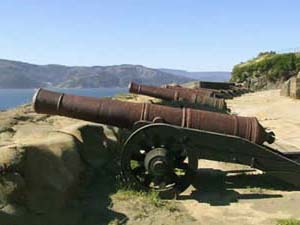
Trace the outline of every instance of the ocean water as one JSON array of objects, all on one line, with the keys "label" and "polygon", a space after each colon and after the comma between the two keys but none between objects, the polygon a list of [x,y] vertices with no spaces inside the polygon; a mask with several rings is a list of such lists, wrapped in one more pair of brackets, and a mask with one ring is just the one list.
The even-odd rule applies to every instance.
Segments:
[{"label": "ocean water", "polygon": [[[4,110],[16,107],[16,106],[32,102],[32,98],[36,90],[37,89],[0,89],[0,110]],[[102,88],[80,89],[68,89],[50,88],[50,90],[66,93],[84,96],[103,97],[109,97],[122,93],[128,93],[128,89],[126,88]]]}]

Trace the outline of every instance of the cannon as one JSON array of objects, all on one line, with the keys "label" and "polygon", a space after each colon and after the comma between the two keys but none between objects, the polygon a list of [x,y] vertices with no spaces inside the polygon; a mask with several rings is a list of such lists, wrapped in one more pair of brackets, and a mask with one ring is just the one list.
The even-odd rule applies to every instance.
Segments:
[{"label": "cannon", "polygon": [[200,81],[198,82],[197,83],[197,87],[200,88],[217,89],[221,90],[219,89],[225,90],[232,89],[232,87],[235,87],[235,83],[229,82],[218,82],[204,81]]},{"label": "cannon", "polygon": [[217,82],[201,81],[197,81],[199,82],[195,82],[193,86],[194,89],[198,89],[202,90],[204,89],[209,90],[213,90],[217,91],[217,90],[224,94],[228,95],[232,97],[240,96],[242,94],[249,92],[249,89],[244,87],[241,87],[241,85],[233,83],[227,82]]},{"label": "cannon", "polygon": [[251,91],[247,88],[242,86],[235,86],[231,89],[239,93],[240,94],[244,94],[249,92]]},{"label": "cannon", "polygon": [[200,88],[196,89],[190,88],[186,88],[179,85],[165,85],[165,88],[177,90],[180,90],[192,93],[194,93],[198,94],[215,98],[226,99],[232,99],[233,97],[232,93],[231,93],[226,90],[222,90],[208,89]]},{"label": "cannon", "polygon": [[181,88],[175,89],[158,87],[146,85],[142,85],[131,82],[129,85],[129,92],[132,93],[145,95],[169,101],[174,101],[185,102],[198,105],[200,108],[212,111],[218,111],[223,112],[227,111],[227,108],[225,100],[212,97],[206,92],[191,92]]},{"label": "cannon", "polygon": [[167,192],[180,193],[188,187],[195,172],[198,168],[198,159],[205,159],[247,165],[270,174],[280,179],[300,187],[300,163],[295,160],[300,157],[299,153],[283,153],[269,147],[263,143],[271,143],[275,141],[274,133],[263,128],[255,117],[242,117],[187,108],[177,108],[146,103],[134,103],[108,99],[102,99],[91,97],[77,96],[40,89],[33,96],[33,107],[35,112],[54,115],[59,115],[109,125],[130,129],[131,133],[124,143],[121,158],[122,175],[129,182],[147,190],[154,190],[162,193]]}]

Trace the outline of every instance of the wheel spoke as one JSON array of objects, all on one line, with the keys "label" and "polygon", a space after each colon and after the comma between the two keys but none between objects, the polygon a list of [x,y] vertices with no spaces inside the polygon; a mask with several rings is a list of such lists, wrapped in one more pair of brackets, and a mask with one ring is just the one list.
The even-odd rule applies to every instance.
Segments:
[{"label": "wheel spoke", "polygon": [[147,174],[146,174],[144,178],[144,182],[142,183],[146,186],[144,187],[149,187],[149,186],[151,183],[151,175]]},{"label": "wheel spoke", "polygon": [[131,159],[137,161],[143,161],[145,157],[145,155],[138,152],[135,152],[137,153],[133,153],[131,156]]},{"label": "wheel spoke", "polygon": [[142,131],[142,140],[140,144],[142,145],[140,146],[145,148],[145,150],[149,150],[147,151],[151,150],[151,149],[154,145],[152,135],[149,135],[148,132],[144,131]]},{"label": "wheel spoke", "polygon": [[165,189],[167,184],[166,179],[165,181],[164,177],[156,177],[158,176],[154,177],[153,184],[154,182],[154,187],[157,189]]},{"label": "wheel spoke", "polygon": [[140,167],[137,167],[133,169],[132,170],[132,174],[134,174],[136,176],[141,176],[145,174],[145,168],[142,166],[138,166]]},{"label": "wheel spoke", "polygon": [[179,161],[175,167],[176,168],[184,170],[187,170],[189,168],[188,163],[180,162]]}]

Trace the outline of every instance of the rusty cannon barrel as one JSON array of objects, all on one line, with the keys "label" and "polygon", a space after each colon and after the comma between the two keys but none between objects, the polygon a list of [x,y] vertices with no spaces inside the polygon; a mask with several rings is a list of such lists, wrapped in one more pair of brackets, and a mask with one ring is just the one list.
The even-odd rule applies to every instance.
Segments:
[{"label": "rusty cannon barrel", "polygon": [[165,85],[165,87],[169,89],[180,90],[189,92],[198,94],[215,98],[232,99],[232,97],[227,91],[211,89],[197,88],[199,89],[189,88],[183,87],[179,85],[173,86],[175,85]]},{"label": "rusty cannon barrel", "polygon": [[145,95],[169,101],[181,101],[199,105],[204,107],[202,108],[214,109],[218,111],[226,111],[227,109],[226,103],[224,99],[219,99],[215,98],[199,93],[188,92],[183,89],[171,89],[165,88],[146,85],[142,85],[138,84],[132,82],[132,83],[129,84],[129,92],[132,93]]},{"label": "rusty cannon barrel", "polygon": [[221,89],[226,90],[230,89],[235,86],[235,83],[229,82],[217,82],[203,81],[199,81],[197,85],[199,89],[200,88],[217,89]]},{"label": "rusty cannon barrel", "polygon": [[208,89],[192,89],[183,87],[179,85],[174,86],[172,85],[166,85],[163,87],[170,89],[185,91],[186,91],[199,94],[210,97],[217,97],[222,98],[222,96],[217,96],[214,94],[218,94],[218,93]]},{"label": "rusty cannon barrel", "polygon": [[249,140],[254,143],[261,144],[265,142],[272,143],[274,140],[273,133],[268,133],[259,123],[256,118],[250,117],[243,117],[187,108],[177,108],[147,103],[134,103],[108,99],[108,98],[101,99],[93,97],[78,96],[55,92],[42,89],[38,89],[33,98],[33,107],[35,112],[54,115],[59,115],[98,123],[115,126],[122,128],[132,128],[136,122],[140,121],[157,122],[161,122],[178,126],[197,129],[224,134],[238,136]]}]

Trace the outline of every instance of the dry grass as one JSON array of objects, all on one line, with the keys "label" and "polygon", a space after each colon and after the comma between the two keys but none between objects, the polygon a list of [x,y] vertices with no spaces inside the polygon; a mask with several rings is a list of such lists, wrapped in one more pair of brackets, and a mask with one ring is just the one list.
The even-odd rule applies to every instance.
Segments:
[{"label": "dry grass", "polygon": [[281,219],[277,220],[277,225],[300,225],[300,220],[298,219],[291,218],[289,219]]}]

